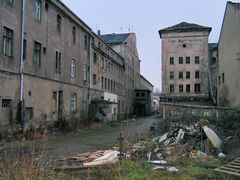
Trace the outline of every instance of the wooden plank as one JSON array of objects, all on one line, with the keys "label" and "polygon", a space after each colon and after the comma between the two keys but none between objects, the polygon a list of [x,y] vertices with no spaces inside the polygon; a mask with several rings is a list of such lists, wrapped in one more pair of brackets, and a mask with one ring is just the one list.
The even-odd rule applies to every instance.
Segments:
[{"label": "wooden plank", "polygon": [[240,166],[232,165],[233,164],[228,164],[224,166],[226,166],[232,168],[240,169]]},{"label": "wooden plank", "polygon": [[233,175],[240,176],[240,174],[238,173],[226,171],[217,169],[214,170],[220,172],[221,172]]},{"label": "wooden plank", "polygon": [[232,171],[237,172],[237,170],[235,169],[230,168],[223,166],[224,167],[220,167],[220,169]]}]

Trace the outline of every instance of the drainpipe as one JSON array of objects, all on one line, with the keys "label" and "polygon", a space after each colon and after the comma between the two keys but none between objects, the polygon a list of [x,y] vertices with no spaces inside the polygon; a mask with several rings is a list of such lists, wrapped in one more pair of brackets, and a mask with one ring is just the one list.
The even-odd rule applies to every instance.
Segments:
[{"label": "drainpipe", "polygon": [[23,72],[24,67],[23,56],[23,51],[24,35],[24,24],[25,8],[25,0],[21,0],[21,31],[20,48],[20,78],[20,107],[21,115],[20,113],[21,123],[22,128],[24,125],[23,108],[24,103],[23,102],[24,99],[23,94],[24,79]]},{"label": "drainpipe", "polygon": [[88,112],[87,110],[88,114],[88,118],[90,118],[90,107],[89,109],[91,102],[91,97],[92,81],[92,40],[93,34],[92,36],[92,31],[90,32],[89,43],[89,83],[88,98]]}]

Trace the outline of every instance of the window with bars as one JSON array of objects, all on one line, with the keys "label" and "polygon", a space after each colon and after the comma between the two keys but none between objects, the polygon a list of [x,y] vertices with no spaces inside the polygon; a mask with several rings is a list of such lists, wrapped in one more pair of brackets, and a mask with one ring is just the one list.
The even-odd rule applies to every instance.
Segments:
[{"label": "window with bars", "polygon": [[10,29],[6,27],[4,27],[3,30],[3,55],[10,56],[8,57],[12,56],[13,52],[13,30]]}]

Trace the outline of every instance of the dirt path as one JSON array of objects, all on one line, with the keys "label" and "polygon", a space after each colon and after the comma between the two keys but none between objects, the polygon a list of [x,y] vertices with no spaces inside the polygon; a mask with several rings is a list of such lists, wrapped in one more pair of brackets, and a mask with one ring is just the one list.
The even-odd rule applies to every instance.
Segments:
[{"label": "dirt path", "polygon": [[77,134],[72,134],[72,133],[64,135],[60,135],[55,137],[50,138],[46,146],[46,153],[49,158],[54,159],[61,159],[67,156],[85,152],[93,151],[101,149],[105,149],[113,146],[118,144],[118,139],[122,131],[124,137],[129,138],[137,138],[146,133],[149,132],[150,127],[153,123],[158,121],[158,118],[155,116],[149,116],[151,117],[139,118],[133,123],[129,123],[121,126],[113,127],[108,127],[100,130],[96,130],[89,132]]}]

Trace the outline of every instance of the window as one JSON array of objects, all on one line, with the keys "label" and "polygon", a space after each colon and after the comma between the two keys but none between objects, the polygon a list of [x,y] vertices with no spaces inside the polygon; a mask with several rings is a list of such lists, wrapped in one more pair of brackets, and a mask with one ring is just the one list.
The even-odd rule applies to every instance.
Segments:
[{"label": "window", "polygon": [[61,32],[61,16],[59,15],[57,15],[57,30],[60,34]]},{"label": "window", "polygon": [[4,27],[3,30],[3,55],[10,56],[12,56],[13,40],[13,31],[10,29],[6,27]]},{"label": "window", "polygon": [[96,85],[96,74],[93,74],[93,84]]},{"label": "window", "polygon": [[5,108],[10,108],[12,105],[12,99],[2,99],[2,107]]},{"label": "window", "polygon": [[41,66],[41,43],[35,41],[34,44],[34,50],[33,61],[33,65],[37,66]]},{"label": "window", "polygon": [[73,93],[71,96],[71,112],[76,112],[77,110],[77,94]]},{"label": "window", "polygon": [[221,84],[221,76],[218,77],[218,83],[220,87]]},{"label": "window", "polygon": [[60,75],[61,71],[61,53],[57,51],[56,50],[55,64],[55,69],[56,73],[59,73]]},{"label": "window", "polygon": [[194,84],[194,91],[197,93],[201,92],[200,84]]},{"label": "window", "polygon": [[105,78],[105,87],[104,85],[106,91],[107,89],[107,78]]},{"label": "window", "polygon": [[195,56],[195,64],[199,64],[200,62],[199,56]]},{"label": "window", "polygon": [[26,39],[24,39],[23,44],[23,60],[26,60],[27,52],[26,53],[27,47],[27,43]]},{"label": "window", "polygon": [[200,74],[199,71],[195,71],[195,78],[198,79],[200,78]]},{"label": "window", "polygon": [[170,84],[170,93],[174,93],[174,85],[172,84]]},{"label": "window", "polygon": [[87,81],[87,65],[84,64],[83,67],[83,80],[86,81]]},{"label": "window", "polygon": [[225,81],[225,75],[226,74],[222,73],[222,83],[226,82]]},{"label": "window", "polygon": [[174,79],[174,72],[172,70],[170,73],[170,79]]},{"label": "window", "polygon": [[76,41],[76,29],[74,25],[72,28],[72,37],[73,39],[72,40],[75,45]]},{"label": "window", "polygon": [[183,85],[181,83],[179,86],[179,92],[182,93],[183,91]]},{"label": "window", "polygon": [[143,91],[141,94],[141,97],[145,97],[145,93]]},{"label": "window", "polygon": [[8,4],[13,5],[14,5],[15,0],[8,0]]},{"label": "window", "polygon": [[97,61],[97,53],[95,51],[93,54],[93,62],[96,63]]},{"label": "window", "polygon": [[186,64],[190,64],[190,57],[186,57]]},{"label": "window", "polygon": [[174,62],[174,57],[170,57],[170,64],[172,64],[173,66]]},{"label": "window", "polygon": [[35,0],[35,19],[39,21],[41,21],[41,0]]},{"label": "window", "polygon": [[179,72],[179,79],[183,79],[183,72]]},{"label": "window", "polygon": [[140,93],[138,91],[136,94],[136,97],[139,97],[140,95]]},{"label": "window", "polygon": [[187,84],[186,87],[186,92],[190,92],[191,91],[191,87],[190,84]]},{"label": "window", "polygon": [[75,77],[76,75],[76,61],[77,60],[73,59],[71,61],[71,77]]},{"label": "window", "polygon": [[186,79],[190,79],[190,72],[188,70],[186,73]]},{"label": "window", "polygon": [[108,89],[110,92],[110,79],[108,79]]},{"label": "window", "polygon": [[183,64],[183,57],[179,57],[179,64]]},{"label": "window", "polygon": [[84,48],[86,51],[88,47],[88,43],[87,36],[84,36]]},{"label": "window", "polygon": [[101,81],[102,89],[104,89],[104,77],[102,77]]}]

